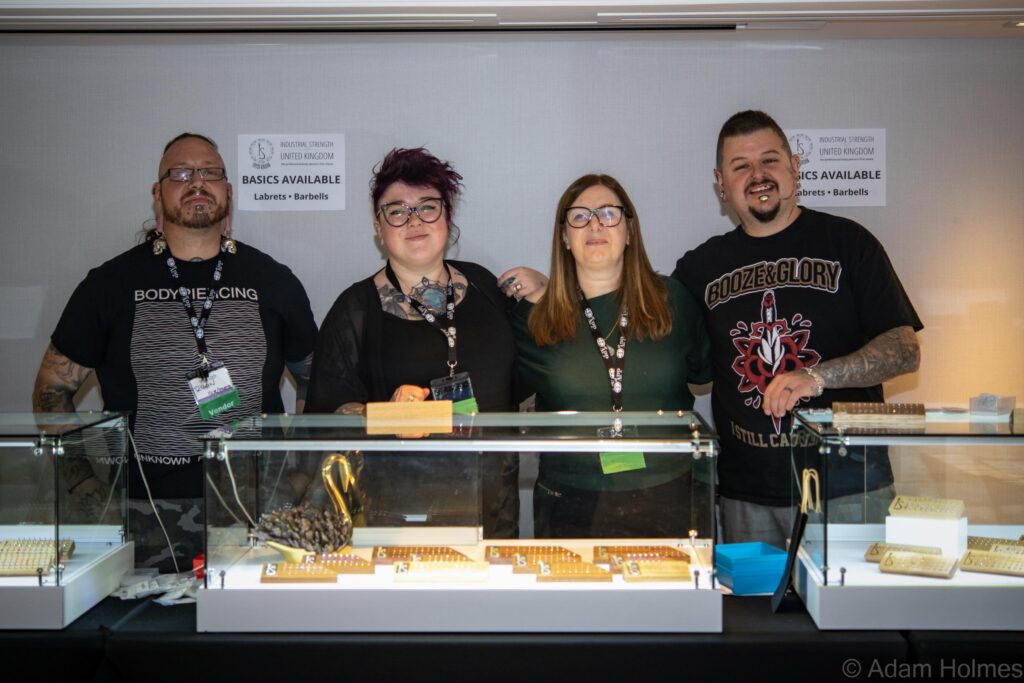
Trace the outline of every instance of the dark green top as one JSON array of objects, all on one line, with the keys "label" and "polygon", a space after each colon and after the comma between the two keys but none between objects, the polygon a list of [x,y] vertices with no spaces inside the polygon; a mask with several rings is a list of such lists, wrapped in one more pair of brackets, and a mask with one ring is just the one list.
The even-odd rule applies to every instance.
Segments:
[{"label": "dark green top", "polygon": [[[623,383],[623,409],[627,411],[690,410],[694,400],[686,383],[703,384],[711,379],[710,352],[701,311],[690,293],[675,280],[663,278],[666,283],[673,324],[671,333],[658,341],[629,339],[626,347]],[[582,411],[611,411],[612,403],[607,371],[583,315],[579,313],[576,339],[538,348],[529,332],[527,321],[532,305],[523,300],[513,312],[513,328],[516,336],[520,390],[523,397],[536,393],[537,411],[577,410]],[[680,476],[690,469],[691,459],[673,454],[647,454],[645,469],[606,475],[602,471],[598,454],[550,454],[541,460],[541,476],[578,488],[594,490],[630,490],[660,485]],[[613,349],[617,343],[618,291],[589,300],[602,334],[613,333],[605,338]]]}]

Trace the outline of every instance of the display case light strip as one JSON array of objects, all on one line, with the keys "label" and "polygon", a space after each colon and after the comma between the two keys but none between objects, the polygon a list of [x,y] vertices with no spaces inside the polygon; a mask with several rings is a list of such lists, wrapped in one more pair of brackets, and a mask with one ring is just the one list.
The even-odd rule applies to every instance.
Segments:
[{"label": "display case light strip", "polygon": [[221,453],[233,451],[263,451],[286,450],[333,451],[356,450],[364,452],[387,451],[428,451],[432,450],[478,452],[597,452],[601,450],[640,450],[650,453],[659,452],[692,454],[705,444],[686,441],[648,441],[632,439],[596,439],[565,441],[556,441],[536,439],[481,441],[473,441],[465,439],[432,439],[426,440],[397,440],[393,441],[373,440],[350,441],[346,440],[232,440],[224,442],[216,449]]}]

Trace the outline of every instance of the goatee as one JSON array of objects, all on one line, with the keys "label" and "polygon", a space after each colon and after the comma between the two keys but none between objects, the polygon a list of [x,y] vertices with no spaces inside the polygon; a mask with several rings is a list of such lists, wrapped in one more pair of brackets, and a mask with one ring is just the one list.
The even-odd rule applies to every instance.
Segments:
[{"label": "goatee", "polygon": [[778,215],[782,204],[776,204],[774,207],[766,210],[760,210],[750,206],[750,211],[754,218],[763,223],[771,223]]},{"label": "goatee", "polygon": [[188,215],[180,209],[173,211],[165,209],[164,214],[164,220],[189,228],[200,230],[212,227],[220,223],[228,216],[228,206],[215,206],[214,211],[206,211],[204,205],[196,205]]}]

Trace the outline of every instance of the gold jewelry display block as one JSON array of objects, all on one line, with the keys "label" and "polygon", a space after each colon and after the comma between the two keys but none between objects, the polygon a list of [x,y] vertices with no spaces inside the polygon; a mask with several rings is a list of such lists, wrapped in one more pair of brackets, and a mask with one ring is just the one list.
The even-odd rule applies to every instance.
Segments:
[{"label": "gold jewelry display block", "polygon": [[452,401],[433,401],[394,402],[371,402],[366,404],[366,427],[368,435],[395,435],[406,438],[417,438],[432,433],[451,433],[453,429],[453,412]]},{"label": "gold jewelry display block", "polygon": [[375,546],[372,555],[374,564],[393,564],[399,561],[470,561],[467,556],[449,547],[443,546]]},{"label": "gold jewelry display block", "polygon": [[959,561],[955,558],[914,553],[888,551],[879,562],[879,569],[884,573],[889,573],[947,579],[951,579],[956,573]]},{"label": "gold jewelry display block", "polygon": [[892,544],[881,542],[876,542],[871,544],[865,553],[864,560],[870,563],[878,563],[887,552],[891,551],[900,552],[910,552],[928,555],[941,555],[941,549],[936,547],[922,546],[899,544]]},{"label": "gold jewelry display block", "polygon": [[925,409],[923,404],[915,403],[834,402],[832,406],[832,425],[838,428],[845,427],[920,428],[925,427]]},{"label": "gold jewelry display block", "polygon": [[989,551],[991,552],[1024,557],[1024,545],[1020,544],[993,544]]},{"label": "gold jewelry display block", "polygon": [[603,564],[611,564],[615,556],[622,557],[628,555],[649,555],[651,559],[659,559],[689,561],[689,556],[681,550],[667,546],[621,545],[616,546],[595,546],[593,553],[593,562]]},{"label": "gold jewelry display block", "polygon": [[623,579],[627,582],[648,582],[689,581],[691,577],[689,563],[676,560],[661,560],[627,559],[623,562],[622,569]]},{"label": "gold jewelry display block", "polygon": [[395,563],[395,582],[485,582],[488,577],[489,563],[482,561],[400,561]]},{"label": "gold jewelry display block", "polygon": [[59,540],[59,560],[55,561],[54,543],[53,539],[5,539],[0,541],[0,576],[37,576],[40,569],[46,574],[59,562],[68,562],[75,551],[75,541],[68,539]]},{"label": "gold jewelry display block", "polygon": [[297,563],[291,562],[283,562],[279,563],[263,563],[260,579],[260,583],[337,583],[338,572],[333,568],[322,564],[302,562]]},{"label": "gold jewelry display block", "polygon": [[556,563],[582,563],[580,554],[563,549],[556,549],[552,551],[520,553],[513,558],[513,574],[537,574],[541,563],[549,564]]},{"label": "gold jewelry display block", "polygon": [[538,565],[537,582],[610,582],[614,579],[612,573],[593,564],[584,562],[567,563],[561,562],[546,563],[542,562]]},{"label": "gold jewelry display block", "polygon": [[968,550],[990,551],[994,545],[1024,545],[1024,539],[1016,541],[1008,539],[990,537],[968,536],[968,542],[967,546]]},{"label": "gold jewelry display block", "polygon": [[969,549],[962,558],[960,565],[963,571],[971,572],[997,574],[1018,577],[1024,577],[1024,557],[1002,553],[973,550]]},{"label": "gold jewelry display block", "polygon": [[546,545],[529,546],[525,545],[502,545],[500,546],[487,546],[485,550],[485,556],[488,562],[497,565],[513,565],[516,555],[525,555],[551,553],[556,554],[560,553],[580,556],[560,546]]},{"label": "gold jewelry display block", "polygon": [[373,564],[359,556],[351,553],[325,553],[318,555],[310,555],[306,557],[305,562],[324,566],[331,569],[339,574],[373,574],[375,570]]},{"label": "gold jewelry display block", "polygon": [[964,516],[965,506],[962,500],[907,496],[899,495],[895,498],[889,507],[889,514],[898,517],[907,517],[927,519],[959,519]]}]

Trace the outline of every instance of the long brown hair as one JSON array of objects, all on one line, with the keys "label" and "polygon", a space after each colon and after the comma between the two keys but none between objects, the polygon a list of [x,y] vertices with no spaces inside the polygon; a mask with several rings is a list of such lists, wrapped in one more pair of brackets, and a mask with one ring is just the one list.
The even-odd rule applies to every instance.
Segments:
[{"label": "long brown hair", "polygon": [[651,266],[644,247],[637,213],[633,202],[617,180],[605,174],[588,174],[577,179],[565,190],[556,208],[551,246],[552,253],[549,284],[543,296],[529,313],[528,326],[537,346],[550,345],[575,338],[579,320],[579,306],[576,292],[578,284],[575,261],[571,252],[563,244],[566,210],[589,187],[602,186],[614,192],[624,206],[628,241],[623,256],[623,271],[618,295],[619,315],[628,308],[629,318],[628,334],[630,338],[659,340],[671,332],[672,324],[671,315],[667,299],[667,287]]}]

